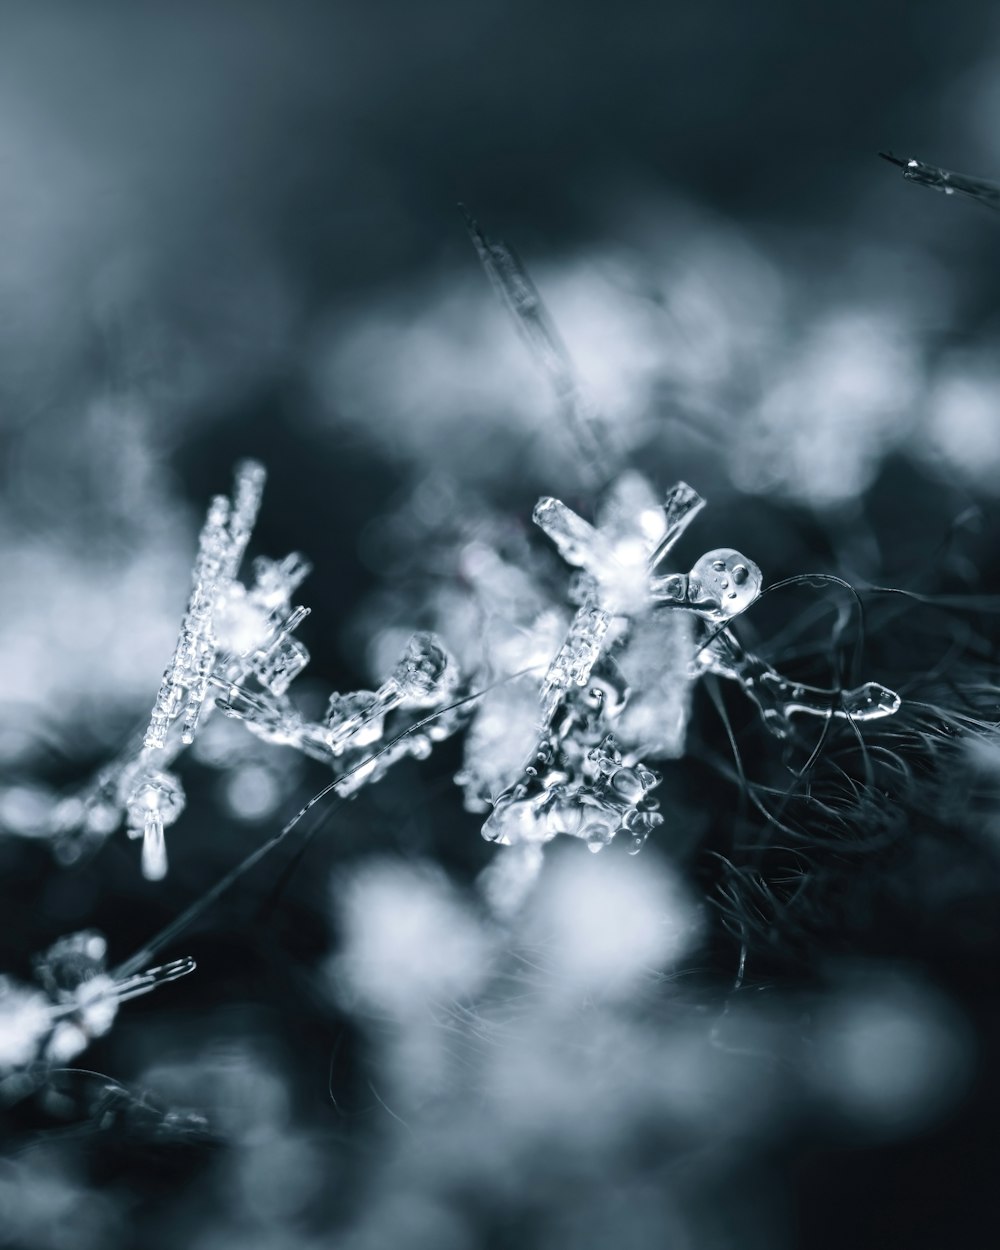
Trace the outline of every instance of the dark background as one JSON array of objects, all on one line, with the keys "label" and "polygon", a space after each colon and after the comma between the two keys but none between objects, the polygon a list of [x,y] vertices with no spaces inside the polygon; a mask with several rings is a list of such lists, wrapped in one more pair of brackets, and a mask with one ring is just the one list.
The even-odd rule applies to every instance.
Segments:
[{"label": "dark background", "polygon": [[[318,688],[352,689],[373,679],[358,622],[394,567],[370,528],[440,465],[486,505],[526,520],[536,495],[565,483],[565,466],[519,452],[503,431],[506,397],[485,408],[480,456],[456,464],[437,425],[423,437],[377,385],[396,368],[393,341],[451,288],[489,300],[455,205],[464,200],[543,277],[581,270],[603,249],[624,249],[638,281],[654,252],[680,262],[699,239],[739,236],[790,288],[780,347],[758,361],[762,384],[797,350],[797,330],[834,302],[907,301],[920,377],[913,406],[922,412],[940,363],[978,378],[994,347],[1000,230],[988,213],[908,186],[875,155],[881,147],[982,175],[1000,174],[1000,28],[990,5],[739,3],[178,3],[0,7],[0,532],[5,546],[3,760],[12,782],[65,786],[87,775],[149,706],[182,604],[197,518],[240,456],[259,455],[271,475],[253,551],[305,550],[317,567],[302,596],[314,611],[304,630]],[[184,1106],[210,1105],[211,1047],[250,1043],[289,1091],[289,1122],[331,1179],[294,1218],[249,1225],[227,1180],[226,1139],[166,1145],[129,1121],[62,1145],[44,1099],[7,1112],[9,1153],[29,1175],[69,1175],[97,1230],[12,1234],[11,1245],[310,1245],[343,1228],[360,1244],[418,1244],[480,1245],[593,1244],[560,1223],[595,1189],[622,1194],[621,1245],[664,1245],[663,1186],[680,1195],[681,1245],[951,1245],[990,1228],[996,1040],[996,852],[966,828],[989,823],[995,800],[938,785],[918,843],[898,860],[821,858],[831,886],[811,913],[811,938],[762,940],[756,990],[823,996],[828,962],[846,958],[906,967],[960,1005],[976,1076],[940,1121],[893,1141],[801,1121],[786,1105],[757,1145],[705,1129],[694,1145],[668,1126],[633,1122],[606,1173],[559,1142],[520,1162],[516,1192],[464,1193],[444,1162],[427,1187],[465,1214],[459,1232],[406,1207],[398,1229],[371,1216],[393,1199],[393,1139],[369,1096],[379,1050],[353,1017],[316,993],[313,969],[338,940],[328,877],[374,852],[434,859],[465,887],[491,855],[449,781],[460,755],[451,743],[424,769],[408,763],[380,790],[339,811],[274,906],[279,867],[256,874],[187,941],[200,972],[136,1006],[79,1062],[137,1088],[164,1054],[189,1076],[174,1083]],[[745,493],[726,462],[727,427],[674,438],[669,422],[635,456],[658,480],[687,475],[713,503],[701,534],[757,552],[770,580],[812,568],[915,586],[930,567],[935,590],[988,592],[995,586],[997,514],[988,445],[979,475],[889,438],[868,478],[834,507],[802,490]],[[122,959],[323,785],[322,770],[310,765],[278,812],[249,828],[230,820],[205,769],[185,768],[189,810],[171,838],[172,874],[161,887],[139,881],[134,847],[119,836],[71,870],[55,868],[44,842],[2,838],[3,968],[26,978],[31,954],[73,927],[98,926]],[[729,851],[734,822],[752,820],[711,768],[726,742],[703,696],[696,704],[702,753],[672,779],[688,876],[708,896],[719,874],[697,847]],[[968,630],[935,616],[900,641],[876,611],[867,669],[917,683]],[[367,405],[349,414],[323,382],[325,363],[358,324],[388,324]],[[698,968],[707,1001],[732,975],[735,947],[720,928]],[[984,620],[953,685],[993,681],[993,630]],[[970,506],[979,526],[943,564],[931,554]],[[250,1062],[234,1102],[260,1100],[263,1078]],[[756,626],[764,637],[784,622],[773,601]],[[753,321],[756,292],[741,285],[738,316]],[[749,763],[766,767],[768,744],[746,739]],[[448,408],[452,379],[426,371]],[[51,624],[75,621],[76,651]],[[498,352],[517,351],[498,316]],[[936,740],[914,766],[933,773]],[[23,676],[38,664],[37,698]]]}]

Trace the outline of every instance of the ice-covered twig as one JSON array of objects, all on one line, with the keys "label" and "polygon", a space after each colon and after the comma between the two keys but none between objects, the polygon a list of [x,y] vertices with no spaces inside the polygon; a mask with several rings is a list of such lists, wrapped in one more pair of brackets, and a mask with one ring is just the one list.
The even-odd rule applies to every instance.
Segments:
[{"label": "ice-covered twig", "polygon": [[149,749],[163,749],[168,728],[178,716],[183,716],[182,739],[187,744],[193,740],[219,646],[213,628],[213,619],[237,573],[259,509],[265,478],[264,468],[251,460],[237,465],[233,502],[221,495],[213,499],[205,525],[202,530],[192,576],[192,589],[172,658],[164,674],[144,739],[144,746]]},{"label": "ice-covered twig", "polygon": [[[220,495],[213,500],[201,533],[192,575],[192,589],[171,660],[165,672],[145,731],[77,794],[61,801],[53,811],[52,834],[59,839],[78,831],[103,837],[113,831],[125,814],[129,836],[143,839],[142,868],[147,879],[161,879],[168,870],[164,832],[182,813],[185,801],[181,782],[168,767],[193,740],[200,724],[212,713],[219,692],[244,709],[244,719],[277,742],[298,714],[283,699],[290,683],[308,663],[309,652],[292,634],[309,613],[308,607],[291,607],[291,596],[311,568],[297,552],[278,562],[262,557],[253,562],[254,582],[248,589],[237,578],[261,503],[266,471],[256,462],[246,461],[237,466],[232,499]],[[249,692],[241,683],[253,682]]]},{"label": "ice-covered twig", "polygon": [[904,178],[919,185],[940,191],[947,195],[961,195],[994,210],[1000,209],[1000,184],[977,177],[951,171],[914,159],[903,160],[888,152],[879,152],[882,158],[902,169]]},{"label": "ice-covered twig", "polygon": [[758,657],[745,650],[730,630],[726,629],[715,635],[699,653],[699,662],[703,669],[738,683],[746,694],[759,708],[765,725],[776,737],[785,738],[791,733],[790,718],[795,714],[868,722],[892,716],[899,710],[902,700],[897,693],[876,682],[869,682],[850,690],[827,690],[788,680]]},{"label": "ice-covered twig", "polygon": [[590,485],[595,485],[606,479],[609,465],[613,464],[613,452],[607,431],[586,394],[568,354],[532,280],[521,262],[507,245],[488,238],[477,221],[464,205],[460,206],[468,231],[487,276],[514,320],[516,326],[536,362],[548,378],[564,416],[582,468]]}]

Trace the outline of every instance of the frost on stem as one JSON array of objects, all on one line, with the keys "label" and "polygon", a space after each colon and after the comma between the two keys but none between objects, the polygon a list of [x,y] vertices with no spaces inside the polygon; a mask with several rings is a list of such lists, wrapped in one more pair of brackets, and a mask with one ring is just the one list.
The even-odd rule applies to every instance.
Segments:
[{"label": "frost on stem", "polygon": [[37,987],[23,986],[6,977],[0,977],[0,1076],[36,1062],[64,1064],[76,1057],[92,1040],[109,1032],[120,1004],[194,971],[195,961],[186,957],[128,977],[116,978],[108,972],[106,961],[107,945],[103,936],[92,929],[61,938],[47,951],[33,960]]},{"label": "frost on stem", "polygon": [[74,837],[103,838],[115,830],[125,816],[129,837],[143,839],[142,868],[147,879],[161,879],[168,870],[164,832],[181,815],[186,799],[179,778],[169,769],[214,710],[221,691],[258,709],[261,720],[270,715],[278,728],[294,714],[277,703],[309,660],[307,649],[291,635],[308,613],[308,608],[291,606],[291,597],[311,568],[296,552],[279,561],[259,557],[253,564],[253,582],[248,588],[237,579],[259,510],[265,479],[263,466],[247,460],[237,466],[232,497],[218,496],[212,502],[200,535],[192,575],[192,587],[173,654],[163,676],[149,720],[139,739],[98,772],[85,788],[54,805],[49,830],[60,846]]},{"label": "frost on stem", "polygon": [[595,411],[580,382],[569,356],[532,280],[523,265],[511,249],[503,243],[489,239],[476,220],[464,206],[460,206],[468,231],[487,276],[509,313],[536,363],[549,380],[566,423],[569,435],[578,454],[581,468],[589,483],[594,484],[603,479],[608,465],[613,459],[607,430]]},{"label": "frost on stem", "polygon": [[257,462],[247,461],[237,466],[233,500],[216,495],[201,533],[192,576],[192,589],[173,655],[163,677],[143,743],[146,749],[164,749],[168,731],[178,717],[182,718],[181,739],[187,745],[193,740],[220,645],[213,627],[216,611],[225,605],[255,523],[263,491],[265,471]]},{"label": "frost on stem", "polygon": [[880,152],[882,158],[902,169],[904,178],[919,185],[940,191],[947,195],[958,195],[971,199],[992,209],[1000,209],[1000,185],[984,179],[951,171],[914,159],[903,160],[887,152]]}]

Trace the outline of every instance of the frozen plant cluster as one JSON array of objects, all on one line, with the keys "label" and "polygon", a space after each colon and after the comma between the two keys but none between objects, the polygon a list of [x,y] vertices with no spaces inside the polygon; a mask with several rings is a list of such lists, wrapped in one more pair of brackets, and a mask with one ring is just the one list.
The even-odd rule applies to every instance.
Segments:
[{"label": "frozen plant cluster", "polygon": [[[538,871],[541,847],[559,834],[581,838],[595,852],[623,833],[635,852],[662,821],[653,792],[661,779],[645,760],[682,755],[692,683],[705,671],[736,682],[756,704],[773,735],[787,737],[795,714],[869,721],[894,714],[901,702],[895,693],[874,682],[852,690],[824,690],[789,681],[742,646],[729,624],[757,600],[764,580],[756,563],[731,547],[706,552],[684,573],[666,571],[665,560],[706,502],[688,484],[677,482],[660,502],[646,478],[629,471],[610,484],[593,525],[555,497],[538,500],[533,519],[574,573],[566,595],[573,611],[561,637],[555,632],[566,608],[530,594],[506,600],[500,629],[489,619],[479,662],[461,667],[437,632],[415,632],[377,689],[331,694],[322,720],[309,720],[290,698],[289,688],[308,663],[309,652],[293,633],[310,611],[292,600],[310,565],[296,552],[279,561],[257,558],[249,586],[237,577],[261,503],[265,474],[259,463],[238,465],[232,497],[215,497],[200,536],[188,605],[147,726],[138,740],[53,811],[52,836],[111,833],[124,818],[129,837],[142,840],[142,873],[154,881],[168,870],[164,832],[185,810],[184,788],[171,766],[215,712],[239,721],[262,742],[295,749],[333,769],[335,792],[347,798],[403,757],[425,758],[434,743],[468,726],[463,766],[457,777],[469,809],[486,813],[483,837],[518,850],[516,864],[502,869],[494,900],[501,908],[521,897]],[[508,574],[499,553],[479,550],[476,559],[491,570],[474,593]],[[528,661],[512,671],[511,659]]]},{"label": "frozen plant cluster", "polygon": [[[541,497],[532,518],[573,573],[564,602],[553,602],[491,547],[480,543],[466,564],[476,608],[459,616],[484,626],[481,653],[470,662],[468,639],[459,639],[457,660],[438,632],[415,632],[377,689],[332,694],[322,720],[309,720],[289,697],[289,688],[310,660],[295,631],[310,612],[292,599],[311,567],[300,554],[255,560],[249,585],[238,577],[260,508],[266,475],[262,465],[248,460],[237,466],[232,496],[214,497],[199,538],[188,603],[149,720],[141,736],[79,792],[54,805],[51,836],[106,836],[124,820],[129,837],[142,840],[142,872],[151,881],[167,873],[165,831],[184,811],[185,795],[173,763],[215,711],[240,722],[264,743],[295,749],[332,767],[335,792],[347,798],[405,756],[425,757],[436,742],[468,727],[463,765],[457,776],[468,809],[485,814],[483,837],[517,850],[509,865],[497,868],[489,893],[500,910],[517,904],[538,874],[542,846],[560,834],[580,838],[596,852],[624,833],[634,853],[663,821],[654,792],[661,778],[646,761],[680,756],[683,751],[692,683],[705,672],[736,682],[756,704],[769,731],[785,739],[795,714],[862,722],[894,715],[900,696],[878,683],[826,690],[789,681],[742,645],[730,624],[760,597],[764,580],[756,562],[731,547],[705,552],[686,573],[669,571],[666,560],[706,502],[687,482],[677,482],[662,498],[640,472],[623,472],[605,488],[593,525],[556,497]],[[607,425],[593,408],[529,276],[507,246],[490,241],[470,216],[467,222],[481,262],[554,393],[584,478],[596,489],[616,460]]]},{"label": "frozen plant cluster", "polygon": [[[763,574],[753,559],[728,546],[703,553],[686,572],[670,569],[669,558],[706,501],[683,480],[661,493],[636,470],[607,476],[618,460],[527,274],[504,245],[492,243],[469,221],[480,258],[552,387],[597,508],[593,523],[552,495],[538,499],[532,518],[572,574],[564,590],[548,587],[458,518],[458,540],[465,577],[452,591],[438,629],[412,632],[375,688],[331,693],[321,719],[307,716],[289,693],[311,657],[295,632],[310,612],[294,600],[311,567],[300,554],[254,560],[248,581],[239,576],[261,506],[266,474],[257,461],[238,464],[232,494],[214,497],[199,537],[188,603],[148,721],[129,745],[80,791],[54,802],[47,832],[54,841],[103,839],[121,825],[142,844],[142,873],[155,882],[167,874],[166,831],[185,811],[185,794],[174,764],[217,715],[240,723],[264,748],[289,748],[330,768],[334,778],[324,790],[348,799],[404,757],[426,758],[435,743],[465,730],[464,757],[456,777],[468,810],[483,815],[482,837],[508,849],[493,860],[482,883],[493,912],[504,918],[521,908],[537,881],[545,846],[561,835],[581,840],[595,853],[622,836],[634,854],[664,821],[655,793],[662,777],[651,764],[684,755],[692,685],[706,672],[734,683],[753,701],[772,736],[787,739],[797,714],[860,723],[892,716],[902,704],[897,693],[873,681],[852,689],[823,689],[790,681],[743,646],[732,626],[763,594]],[[68,1059],[110,1028],[119,1003],[191,970],[189,959],[143,971],[166,939],[162,934],[113,973],[105,970],[103,938],[88,932],[61,940],[39,963],[40,991],[3,984],[3,1060],[9,1068]],[[265,854],[295,822],[250,858]]]},{"label": "frozen plant cluster", "polygon": [[258,463],[245,462],[237,466],[232,499],[221,495],[212,500],[200,537],[192,574],[192,588],[172,657],[165,671],[148,724],[137,741],[102,769],[83,789],[55,804],[49,832],[57,840],[73,836],[108,836],[125,820],[128,836],[142,840],[142,870],[147,879],[158,880],[168,871],[164,831],[180,817],[186,804],[181,780],[171,767],[216,710],[241,722],[267,743],[292,747],[329,764],[343,776],[337,790],[348,795],[402,756],[426,754],[432,739],[451,731],[447,721],[439,721],[424,735],[409,735],[376,759],[365,759],[365,748],[381,740],[390,714],[439,706],[458,681],[454,663],[434,636],[414,634],[396,665],[377,690],[332,695],[324,720],[314,723],[301,715],[288,696],[288,687],[309,662],[309,652],[293,634],[310,609],[292,604],[292,597],[311,567],[295,552],[278,561],[261,557],[254,561],[252,583],[246,587],[237,577],[261,502],[266,471]]}]

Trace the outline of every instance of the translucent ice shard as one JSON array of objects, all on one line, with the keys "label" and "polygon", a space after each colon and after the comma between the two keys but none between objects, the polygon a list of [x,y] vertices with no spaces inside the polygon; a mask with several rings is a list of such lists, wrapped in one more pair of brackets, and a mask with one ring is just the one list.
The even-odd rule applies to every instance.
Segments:
[{"label": "translucent ice shard", "polygon": [[275,745],[301,746],[306,723],[288,699],[274,694],[266,689],[251,689],[246,685],[217,678],[215,682],[217,691],[216,706],[222,714],[242,721],[255,735]]},{"label": "translucent ice shard", "polygon": [[610,545],[594,527],[569,508],[560,500],[547,496],[541,498],[535,506],[532,519],[547,535],[566,562],[572,566],[584,569],[596,578],[599,570],[615,559]]},{"label": "translucent ice shard", "polygon": [[914,159],[904,160],[886,152],[881,152],[879,156],[902,169],[904,178],[919,185],[938,190],[947,195],[958,195],[971,199],[992,209],[1000,209],[1000,184],[977,177],[951,171]]},{"label": "translucent ice shard", "polygon": [[279,562],[265,557],[259,557],[253,561],[254,583],[249,593],[251,599],[269,611],[289,608],[291,597],[311,571],[312,566],[300,553],[291,553]]},{"label": "translucent ice shard", "polygon": [[394,670],[390,679],[396,686],[400,694],[401,701],[420,707],[433,707],[449,695],[457,683],[458,677],[456,665],[439,637],[431,632],[419,632],[410,638],[403,656]]},{"label": "translucent ice shard", "polygon": [[[346,694],[335,692],[329,700],[326,716],[327,735],[331,748],[335,754],[341,754],[349,742],[355,747],[366,747],[378,742],[383,737],[385,716],[376,692],[362,690]],[[353,727],[346,733],[345,727]]]},{"label": "translucent ice shard", "polygon": [[756,656],[745,650],[730,630],[723,630],[702,649],[699,658],[703,667],[719,676],[736,681],[759,708],[765,724],[776,737],[785,738],[791,733],[791,716],[798,714],[863,722],[878,720],[894,715],[903,702],[897,693],[878,683],[870,682],[851,690],[828,690],[790,681]]}]

